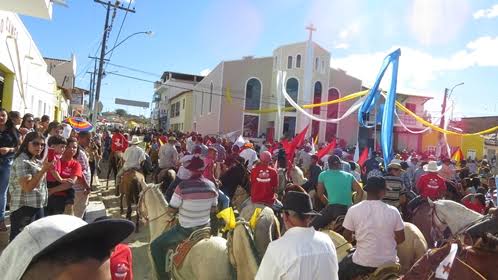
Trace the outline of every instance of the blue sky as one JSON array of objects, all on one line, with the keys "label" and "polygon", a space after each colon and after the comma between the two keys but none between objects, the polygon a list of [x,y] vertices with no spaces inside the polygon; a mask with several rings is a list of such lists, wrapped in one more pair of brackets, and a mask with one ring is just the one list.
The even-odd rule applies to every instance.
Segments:
[{"label": "blue sky", "polygon": [[[498,109],[498,27],[498,2],[485,0],[405,0],[366,1],[356,0],[232,0],[192,1],[134,0],[130,5],[136,8],[136,14],[128,14],[120,35],[121,39],[134,32],[152,30],[155,36],[137,35],[115,49],[110,63],[140,69],[157,75],[135,72],[109,65],[107,71],[156,81],[164,70],[197,74],[215,67],[220,61],[240,58],[247,55],[268,56],[280,45],[306,40],[307,36],[305,26],[312,22],[317,28],[314,40],[330,51],[332,56],[331,66],[343,69],[370,85],[374,79],[384,56],[396,47],[401,47],[399,78],[399,90],[436,97],[426,106],[429,111],[438,111],[444,89],[462,81],[466,84],[457,88],[453,94],[455,101],[454,116],[498,115]],[[95,55],[102,36],[105,8],[91,0],[67,0],[69,8],[55,6],[51,22],[26,16],[22,18],[43,55],[49,57],[68,58],[75,52],[78,63],[77,85],[88,89],[89,75],[84,73],[94,67],[87,55]],[[150,101],[153,91],[152,84],[110,75],[103,80],[101,96],[105,110],[115,110],[114,97]],[[121,11],[116,16],[109,42],[113,45],[125,12]],[[135,113],[149,113],[140,109],[126,108]]]}]

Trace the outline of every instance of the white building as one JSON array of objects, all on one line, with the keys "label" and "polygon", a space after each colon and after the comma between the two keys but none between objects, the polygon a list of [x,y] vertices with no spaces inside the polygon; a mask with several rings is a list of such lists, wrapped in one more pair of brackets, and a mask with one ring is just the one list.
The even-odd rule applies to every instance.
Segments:
[{"label": "white building", "polygon": [[17,14],[5,11],[0,11],[0,94],[1,106],[6,109],[18,111],[22,114],[27,113],[32,113],[36,116],[49,115],[53,118],[57,100],[55,93],[57,89],[56,81],[51,75],[47,73],[47,66],[41,54],[29,33]]}]

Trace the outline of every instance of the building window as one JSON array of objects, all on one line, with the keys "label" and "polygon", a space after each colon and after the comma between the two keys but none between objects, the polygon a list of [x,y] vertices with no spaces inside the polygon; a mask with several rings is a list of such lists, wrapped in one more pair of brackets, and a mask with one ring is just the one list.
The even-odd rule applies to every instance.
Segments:
[{"label": "building window", "polygon": [[209,95],[210,93],[209,102],[209,113],[213,112],[212,111],[212,107],[213,91],[213,84],[211,81],[210,87],[210,91]]},{"label": "building window", "polygon": [[315,71],[318,71],[319,62],[319,58],[317,56],[315,59],[315,68],[314,66]]},{"label": "building window", "polygon": [[200,113],[201,117],[203,115],[204,99],[204,90],[202,90],[201,93],[201,104]]},{"label": "building window", "polygon": [[[286,90],[290,97],[297,103],[298,98],[299,84],[298,80],[295,78],[289,78],[286,83]],[[286,100],[286,107],[291,106],[290,103],[289,104]]]},{"label": "building window", "polygon": [[278,56],[275,56],[274,59],[274,67],[275,69],[278,68]]},{"label": "building window", "polygon": [[185,100],[187,99],[183,99],[183,102],[182,109],[185,109]]},{"label": "building window", "polygon": [[415,113],[416,113],[416,104],[412,103],[406,103],[405,106],[407,109]]},{"label": "building window", "polygon": [[293,62],[293,58],[292,56],[288,56],[288,63],[287,67],[288,69],[292,69]]},{"label": "building window", "polygon": [[[329,142],[330,141],[335,138],[336,138],[337,130],[337,124],[335,123],[327,123],[326,125],[325,136],[325,140]],[[329,104],[331,105],[327,105],[327,119],[331,119],[339,117],[338,116],[338,108],[339,110],[338,104]],[[335,100],[339,98],[339,91],[335,88],[331,88],[328,92],[328,101]]]},{"label": "building window", "polygon": [[259,80],[255,78],[252,78],[247,81],[246,87],[245,100],[245,110],[259,110],[260,108],[261,94],[261,84]]},{"label": "building window", "polygon": [[244,137],[256,138],[258,133],[259,120],[259,116],[253,115],[244,115],[243,134]]},{"label": "building window", "polygon": [[[321,82],[317,81],[315,84],[314,89],[314,93],[313,102],[314,104],[322,102],[321,101],[322,90],[322,86]],[[313,110],[313,114],[319,115],[320,113],[321,107],[314,107]]]},{"label": "building window", "polygon": [[324,73],[325,73],[325,61],[326,60],[322,59],[321,64],[321,72]]},{"label": "building window", "polygon": [[300,68],[301,66],[301,56],[299,53],[296,57],[296,68]]}]

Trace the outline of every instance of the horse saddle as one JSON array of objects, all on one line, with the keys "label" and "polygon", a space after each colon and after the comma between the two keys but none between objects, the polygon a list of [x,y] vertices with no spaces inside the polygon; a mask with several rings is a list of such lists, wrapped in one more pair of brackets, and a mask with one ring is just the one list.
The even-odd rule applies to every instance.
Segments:
[{"label": "horse saddle", "polygon": [[210,235],[211,229],[210,227],[204,227],[193,232],[189,237],[189,238],[181,242],[177,247],[175,252],[173,253],[172,260],[173,265],[178,269],[182,266],[184,260],[193,246],[197,244],[200,241],[204,239],[210,238],[211,234]]},{"label": "horse saddle", "polygon": [[397,275],[400,271],[401,267],[399,263],[392,263],[390,264],[386,264],[377,268],[373,273],[369,275],[368,279],[387,279],[386,276],[391,275]]}]

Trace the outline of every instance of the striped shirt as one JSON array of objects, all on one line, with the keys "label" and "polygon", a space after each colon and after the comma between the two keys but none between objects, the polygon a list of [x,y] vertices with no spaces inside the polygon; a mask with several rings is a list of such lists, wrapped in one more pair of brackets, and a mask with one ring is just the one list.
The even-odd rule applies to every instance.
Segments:
[{"label": "striped shirt", "polygon": [[27,206],[35,208],[44,208],[47,204],[48,196],[47,185],[45,175],[40,181],[39,185],[29,192],[24,192],[18,181],[22,178],[26,178],[30,179],[41,170],[42,164],[40,160],[34,159],[30,159],[26,153],[21,153],[14,161],[13,163],[9,181],[9,189],[11,197],[10,210],[14,211],[24,206]]},{"label": "striped shirt", "polygon": [[386,186],[387,188],[385,196],[382,200],[386,203],[397,208],[400,206],[399,201],[400,195],[405,193],[405,191],[406,191],[404,186],[403,181],[400,177],[394,176],[384,176],[384,178],[386,182]]},{"label": "striped shirt", "polygon": [[201,176],[201,177],[184,180],[177,186],[170,201],[170,207],[179,209],[179,222],[182,227],[186,228],[190,228],[208,224],[210,221],[211,208],[217,206],[218,193],[214,183]]}]

